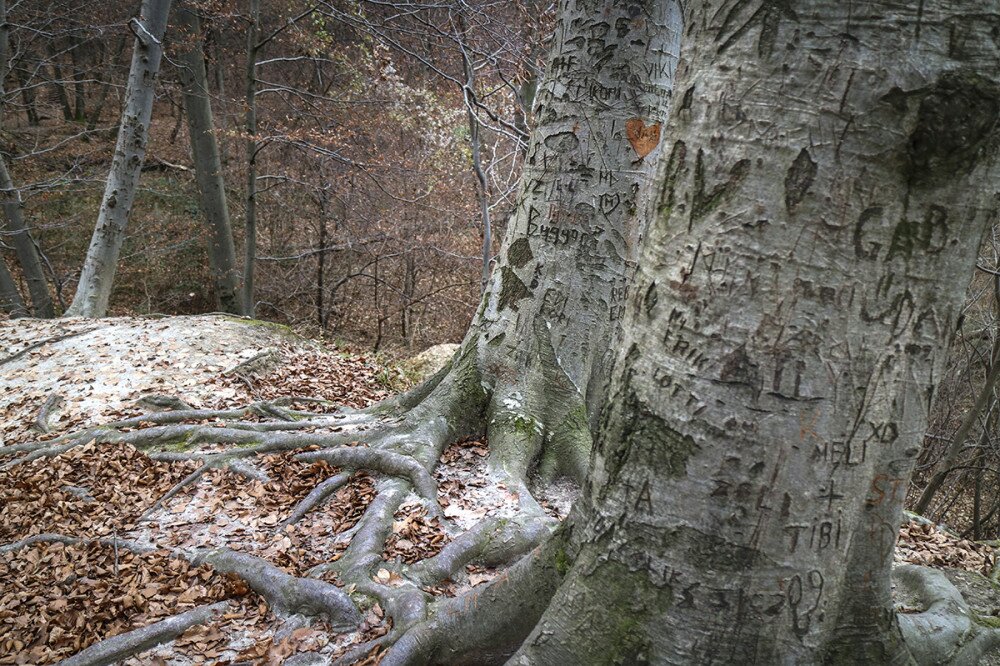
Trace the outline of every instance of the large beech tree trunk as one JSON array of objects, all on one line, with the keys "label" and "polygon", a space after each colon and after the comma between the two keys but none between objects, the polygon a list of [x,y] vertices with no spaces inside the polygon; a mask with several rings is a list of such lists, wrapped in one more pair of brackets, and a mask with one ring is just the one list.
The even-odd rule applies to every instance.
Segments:
[{"label": "large beech tree trunk", "polygon": [[75,295],[65,316],[101,317],[106,314],[126,226],[135,196],[144,159],[153,104],[155,82],[163,52],[162,40],[166,29],[170,0],[143,0],[140,18],[132,20],[133,30],[136,35],[124,107],[115,152],[97,222]]},{"label": "large beech tree trunk", "polygon": [[[582,481],[586,478],[593,430],[607,393],[626,303],[637,265],[639,242],[654,201],[653,174],[662,154],[661,129],[671,104],[681,25],[678,3],[657,1],[561,0],[549,65],[535,97],[535,125],[526,155],[521,187],[487,290],[465,338],[449,367],[415,390],[377,409],[402,408],[401,419],[373,426],[358,435],[373,446],[394,446],[432,468],[446,445],[461,437],[487,435],[489,472],[519,499],[520,514],[500,531],[512,534],[501,550],[522,552],[549,536],[548,518],[530,494],[529,471],[540,485],[562,475]],[[440,603],[427,621],[393,618],[404,632],[381,663],[387,665],[424,663],[491,665],[511,654],[535,624],[558,585],[565,551],[561,539],[550,539],[538,555],[522,559],[497,584],[478,587],[465,596]],[[493,548],[488,526],[482,534],[467,537],[482,548]],[[382,502],[391,507],[404,496],[390,486]]]},{"label": "large beech tree trunk", "polygon": [[222,311],[239,314],[243,311],[239,290],[239,274],[224,184],[220,154],[216,137],[208,88],[199,16],[190,7],[182,7],[178,14],[181,24],[186,30],[190,46],[182,52],[181,78],[184,89],[184,101],[201,205],[210,236],[209,258],[214,280],[217,305]]},{"label": "large beech tree trunk", "polygon": [[924,631],[912,616],[896,616],[890,597],[890,570],[902,503],[984,230],[997,217],[1000,75],[996,14],[985,1],[891,2],[721,2],[690,0],[684,3],[685,39],[677,81],[679,99],[667,128],[660,200],[644,249],[620,358],[587,489],[565,542],[574,561],[547,611],[512,664],[627,663],[688,664],[858,663],[934,663],[975,663],[973,658]]},{"label": "large beech tree trunk", "polygon": [[668,109],[679,34],[673,28],[674,4],[658,2],[621,3],[610,0],[565,1],[555,36],[555,53],[536,98],[536,124],[526,158],[521,189],[486,295],[448,374],[420,407],[431,413],[440,412],[442,400],[457,406],[446,411],[456,434],[482,432],[485,418],[492,470],[521,480],[536,461],[542,481],[562,473],[582,480],[586,473],[593,422],[605,395],[622,315],[636,264],[641,225],[652,198],[651,178],[660,149],[660,128]]}]

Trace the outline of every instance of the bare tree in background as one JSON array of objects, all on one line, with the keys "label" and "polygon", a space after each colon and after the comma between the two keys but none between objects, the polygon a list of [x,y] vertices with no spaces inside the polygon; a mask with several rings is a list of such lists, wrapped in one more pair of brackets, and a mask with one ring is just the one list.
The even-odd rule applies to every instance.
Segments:
[{"label": "bare tree in background", "polygon": [[[0,154],[0,195],[6,221],[6,228],[18,258],[31,298],[32,308],[36,317],[51,318],[55,314],[48,286],[38,252],[25,220],[20,191],[16,188],[8,169],[6,158]],[[9,59],[10,47],[6,0],[0,0],[0,122],[4,116],[3,101],[6,97],[4,84],[9,68]]]},{"label": "bare tree in background", "polygon": [[239,275],[219,150],[214,124],[205,66],[200,19],[194,8],[185,3],[178,11],[179,21],[187,33],[183,38],[188,43],[182,50],[180,73],[184,91],[184,101],[192,152],[202,211],[209,234],[209,261],[214,278],[217,306],[224,311],[240,315],[244,310],[239,289]]},{"label": "bare tree in background", "polygon": [[145,152],[153,104],[155,82],[163,52],[162,40],[165,33],[170,0],[144,0],[140,16],[132,22],[135,40],[125,104],[114,156],[97,222],[75,295],[65,316],[101,317],[106,314],[125,229],[135,196]]}]

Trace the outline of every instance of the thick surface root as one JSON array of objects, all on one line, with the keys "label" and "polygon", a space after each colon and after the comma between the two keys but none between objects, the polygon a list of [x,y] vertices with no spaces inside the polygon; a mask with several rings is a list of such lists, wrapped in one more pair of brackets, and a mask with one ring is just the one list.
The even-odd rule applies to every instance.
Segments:
[{"label": "thick surface root", "polygon": [[940,570],[914,565],[904,565],[894,569],[894,579],[903,596],[922,610],[915,613],[902,612],[898,614],[899,624],[909,651],[915,663],[921,666],[936,664],[952,664],[959,666],[979,664],[984,655],[1000,647],[1000,630],[975,614],[961,593]]},{"label": "thick surface root", "polygon": [[362,619],[360,614],[350,597],[335,585],[316,579],[294,577],[282,571],[262,558],[225,549],[195,553],[190,559],[193,564],[209,563],[218,571],[237,575],[266,600],[275,610],[288,614],[299,614],[324,618],[332,628],[338,631],[351,631],[359,625]]},{"label": "thick surface root", "polygon": [[128,657],[142,652],[157,645],[173,640],[194,626],[207,623],[227,609],[228,602],[222,601],[214,604],[198,607],[142,628],[103,640],[60,662],[58,666],[108,666]]}]

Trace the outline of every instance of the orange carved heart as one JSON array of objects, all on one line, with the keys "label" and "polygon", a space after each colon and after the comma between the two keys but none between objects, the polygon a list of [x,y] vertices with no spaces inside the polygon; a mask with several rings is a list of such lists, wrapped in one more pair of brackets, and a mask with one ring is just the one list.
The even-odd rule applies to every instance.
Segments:
[{"label": "orange carved heart", "polygon": [[633,118],[626,121],[626,134],[629,141],[639,158],[643,158],[651,152],[659,143],[661,126],[659,122],[646,126],[641,118]]}]

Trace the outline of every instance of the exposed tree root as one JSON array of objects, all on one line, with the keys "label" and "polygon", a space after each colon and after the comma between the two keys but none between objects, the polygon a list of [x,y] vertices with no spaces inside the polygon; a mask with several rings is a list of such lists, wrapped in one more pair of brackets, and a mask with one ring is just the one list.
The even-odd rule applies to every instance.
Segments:
[{"label": "exposed tree root", "polygon": [[73,656],[59,662],[58,666],[107,666],[161,644],[177,638],[191,627],[209,622],[226,609],[229,603],[225,601],[202,606],[168,618],[142,628],[106,639],[92,645]]},{"label": "exposed tree root", "polygon": [[311,511],[320,506],[334,493],[348,482],[352,475],[350,472],[343,472],[330,477],[317,486],[304,498],[298,504],[287,518],[279,524],[279,528],[283,528],[288,525],[296,523]]},{"label": "exposed tree root", "polygon": [[50,431],[49,423],[53,411],[58,408],[63,401],[63,396],[57,393],[52,393],[46,400],[40,409],[34,425],[35,429],[41,433],[46,434]]},{"label": "exposed tree root", "polygon": [[[409,664],[488,665],[505,663],[535,626],[563,579],[572,557],[573,543],[570,517],[555,534],[487,585],[475,587],[462,596],[443,600],[437,604],[433,614],[407,628],[392,644],[381,662],[382,666],[399,666]],[[351,663],[345,659],[338,663]]]},{"label": "exposed tree root", "polygon": [[437,486],[431,474],[415,459],[389,451],[356,447],[343,447],[335,449],[317,451],[296,455],[297,459],[304,461],[324,460],[336,466],[358,469],[363,468],[393,476],[407,478],[418,494],[426,500],[434,515],[441,513],[437,501]]},{"label": "exposed tree root", "polygon": [[906,565],[895,568],[894,581],[916,599],[923,611],[918,613],[899,613],[898,619],[907,647],[915,662],[921,666],[935,664],[951,664],[959,666],[978,664],[982,656],[1000,645],[1000,629],[984,622],[972,611],[960,592],[939,570],[915,565]]},{"label": "exposed tree root", "polygon": [[332,628],[339,631],[350,631],[356,628],[362,619],[358,610],[348,595],[334,585],[316,579],[295,577],[288,574],[261,558],[223,548],[209,551],[199,551],[187,558],[195,565],[210,563],[217,571],[237,575],[266,600],[277,611],[289,614],[299,614],[326,619]]},{"label": "exposed tree root", "polygon": [[36,535],[8,544],[0,546],[0,554],[12,552],[19,550],[37,543],[61,543],[67,545],[75,545],[91,543],[95,542],[110,547],[122,547],[137,553],[148,553],[156,548],[141,545],[132,541],[111,537],[112,538],[87,539],[52,533],[45,533]]},{"label": "exposed tree root", "polygon": [[[375,496],[356,525],[335,538],[349,543],[338,559],[312,568],[304,579],[292,576],[260,558],[226,549],[176,552],[195,564],[208,563],[220,571],[237,575],[279,612],[324,618],[338,632],[354,631],[363,619],[359,608],[378,602],[393,623],[388,634],[352,650],[340,660],[347,664],[378,646],[390,649],[384,663],[494,663],[511,654],[533,627],[561,578],[564,558],[562,541],[549,539],[558,522],[546,514],[528,489],[528,473],[536,469],[545,480],[561,472],[581,481],[590,437],[586,419],[570,417],[566,389],[550,390],[546,400],[533,399],[546,388],[546,377],[526,377],[515,390],[496,392],[485,386],[470,348],[460,352],[447,369],[413,391],[369,410],[324,415],[289,410],[290,401],[259,402],[242,409],[221,410],[177,409],[153,413],[35,443],[0,449],[0,455],[15,455],[2,469],[57,455],[89,442],[130,444],[158,461],[201,461],[200,467],[169,489],[139,519],[148,520],[170,500],[196,484],[209,470],[226,468],[262,482],[268,478],[251,460],[265,453],[297,451],[298,461],[326,461],[340,469],[294,506],[279,528],[299,521],[347,483],[355,469],[379,474]],[[465,532],[445,518],[439,505],[437,484],[432,474],[448,443],[485,435],[490,440],[486,468],[498,486],[517,498],[517,513],[505,518],[487,518]],[[383,555],[397,510],[414,492],[452,538],[437,555],[409,566],[384,561]],[[424,589],[458,575],[466,565],[504,566],[521,560],[490,584],[477,586],[459,598],[438,600]],[[351,593],[316,578],[331,570]],[[528,411],[536,402],[552,409]],[[44,535],[34,540],[61,540],[57,535]],[[391,584],[384,579],[384,568],[392,572]]]},{"label": "exposed tree root", "polygon": [[0,358],[0,366],[12,362],[33,351],[44,346],[89,333],[97,329],[99,327],[89,327],[80,330],[51,337],[29,345],[17,352],[6,357]]}]

